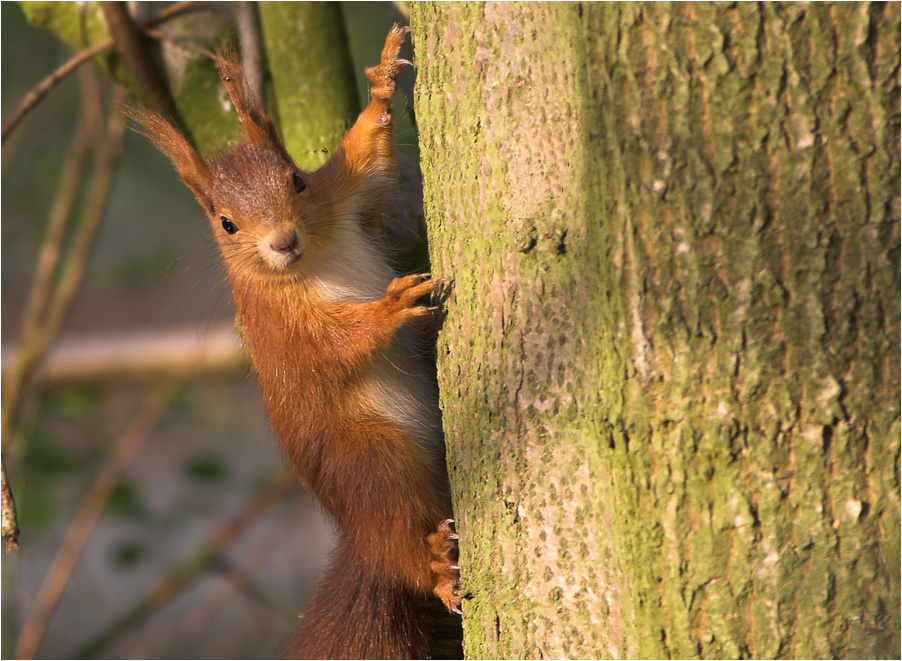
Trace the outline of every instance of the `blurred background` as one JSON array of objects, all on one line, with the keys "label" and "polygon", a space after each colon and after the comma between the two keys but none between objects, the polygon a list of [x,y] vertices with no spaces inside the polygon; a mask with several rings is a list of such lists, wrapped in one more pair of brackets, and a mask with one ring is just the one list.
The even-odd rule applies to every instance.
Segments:
[{"label": "blurred background", "polygon": [[[312,501],[285,472],[243,354],[232,331],[233,313],[217,252],[201,210],[167,162],[144,138],[126,130],[95,239],[85,252],[83,278],[78,278],[79,263],[44,277],[66,295],[68,278],[76,278],[70,307],[51,301],[50,310],[69,309],[63,318],[29,324],[40,263],[47,258],[48,224],[65,188],[84,103],[82,89],[93,87],[109,98],[113,85],[102,73],[67,75],[4,140],[2,152],[2,343],[4,409],[13,396],[13,418],[2,439],[7,475],[16,500],[20,527],[19,550],[2,553],[2,657],[12,658],[25,635],[38,658],[272,658],[278,656],[312,590],[331,543],[330,530]],[[18,3],[3,2],[2,13],[2,113],[4,126],[29,91],[73,54],[53,33],[29,26]],[[388,26],[404,14],[394,3],[347,3],[342,7],[356,72],[374,63]],[[97,172],[73,190],[75,215],[90,208]],[[78,228],[69,228],[59,242],[63,250],[78,254]],[[36,372],[27,369],[43,339],[52,340]],[[416,158],[415,138],[409,132],[400,139],[407,153]],[[232,3],[221,3],[221,12],[228,17]]]}]

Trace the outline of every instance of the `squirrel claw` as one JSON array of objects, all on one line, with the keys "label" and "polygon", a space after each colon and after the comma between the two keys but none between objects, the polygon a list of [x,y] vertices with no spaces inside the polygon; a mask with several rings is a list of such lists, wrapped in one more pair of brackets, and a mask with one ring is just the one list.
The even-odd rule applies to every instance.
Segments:
[{"label": "squirrel claw", "polygon": [[383,303],[391,308],[393,313],[398,313],[406,320],[429,313],[438,308],[432,307],[417,306],[416,301],[421,297],[437,290],[442,284],[440,280],[431,280],[429,274],[413,274],[396,278],[388,285]]},{"label": "squirrel claw", "polygon": [[379,65],[365,69],[365,75],[373,86],[370,92],[372,98],[388,105],[395,96],[395,77],[403,64],[413,65],[407,60],[398,58],[399,51],[410,29],[395,25],[387,37]]},{"label": "squirrel claw", "polygon": [[453,519],[444,519],[437,527],[437,531],[428,536],[427,540],[436,559],[432,564],[432,568],[436,576],[436,584],[433,591],[442,601],[450,612],[462,615],[459,593],[460,587],[459,580],[458,547],[457,542],[458,536],[452,528]]}]

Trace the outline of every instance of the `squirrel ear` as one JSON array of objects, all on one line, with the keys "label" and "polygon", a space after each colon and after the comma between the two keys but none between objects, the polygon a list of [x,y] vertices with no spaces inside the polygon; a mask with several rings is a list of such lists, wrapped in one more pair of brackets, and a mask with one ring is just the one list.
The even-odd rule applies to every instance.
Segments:
[{"label": "squirrel ear", "polygon": [[212,196],[212,172],[210,166],[194,149],[177,129],[168,120],[150,110],[127,106],[121,108],[123,114],[137,124],[136,131],[151,140],[160,151],[170,159],[183,181],[193,193],[208,215],[212,216],[215,211]]},{"label": "squirrel ear", "polygon": [[217,67],[243,126],[246,139],[251,145],[275,150],[289,162],[293,162],[278,134],[275,125],[260,105],[246,78],[241,60],[234,48],[230,47],[219,54],[216,61]]}]

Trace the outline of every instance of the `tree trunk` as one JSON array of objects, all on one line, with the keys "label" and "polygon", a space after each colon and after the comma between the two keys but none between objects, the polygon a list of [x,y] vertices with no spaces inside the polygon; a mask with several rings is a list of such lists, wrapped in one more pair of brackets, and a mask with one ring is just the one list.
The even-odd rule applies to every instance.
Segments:
[{"label": "tree trunk", "polygon": [[437,349],[450,470],[461,540],[467,658],[625,657],[899,657],[899,5],[416,3],[413,8],[418,70],[417,107],[433,272],[455,279]]}]

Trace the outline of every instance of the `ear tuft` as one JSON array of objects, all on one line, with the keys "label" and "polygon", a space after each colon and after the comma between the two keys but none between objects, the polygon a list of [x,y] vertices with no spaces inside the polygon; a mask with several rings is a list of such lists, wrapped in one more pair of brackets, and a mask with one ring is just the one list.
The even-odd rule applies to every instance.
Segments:
[{"label": "ear tuft", "polygon": [[290,163],[293,162],[278,134],[275,126],[258,102],[256,96],[247,81],[241,60],[234,47],[230,46],[217,56],[216,64],[224,84],[242,123],[246,140],[253,146],[275,150]]},{"label": "ear tuft", "polygon": [[125,105],[120,108],[123,115],[134,122],[137,126],[133,127],[135,131],[151,140],[158,149],[171,160],[183,181],[193,193],[208,215],[213,215],[214,211],[212,196],[212,172],[209,164],[199,155],[185,138],[170,122],[160,115],[148,109]]}]

